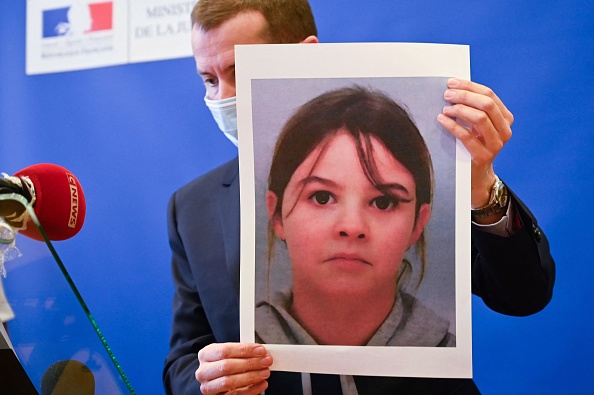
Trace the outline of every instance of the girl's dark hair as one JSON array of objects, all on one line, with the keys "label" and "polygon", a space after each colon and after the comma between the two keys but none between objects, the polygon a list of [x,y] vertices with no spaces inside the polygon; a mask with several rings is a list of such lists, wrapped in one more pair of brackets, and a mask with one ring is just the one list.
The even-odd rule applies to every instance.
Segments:
[{"label": "girl's dark hair", "polygon": [[[311,100],[299,108],[287,122],[279,135],[272,160],[267,188],[276,194],[277,200],[274,215],[281,215],[283,198],[286,187],[297,168],[318,146],[322,147],[322,153],[329,141],[339,130],[350,134],[355,140],[360,163],[369,181],[386,195],[392,195],[389,190],[381,187],[382,181],[374,161],[371,135],[381,141],[392,154],[413,176],[416,186],[416,215],[422,204],[431,204],[433,189],[433,170],[430,154],[425,142],[418,129],[408,114],[400,105],[383,93],[358,86],[339,89],[327,92]],[[417,251],[421,260],[421,280],[425,265],[425,240],[423,234],[417,243]],[[273,254],[274,233],[269,225],[269,260]]]}]

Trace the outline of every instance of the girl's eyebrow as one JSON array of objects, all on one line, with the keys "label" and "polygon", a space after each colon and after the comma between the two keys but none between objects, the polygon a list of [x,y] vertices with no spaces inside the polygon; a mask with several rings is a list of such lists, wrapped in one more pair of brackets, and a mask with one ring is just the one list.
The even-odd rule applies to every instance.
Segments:
[{"label": "girl's eyebrow", "polygon": [[302,186],[304,186],[311,183],[319,183],[323,185],[331,186],[332,187],[336,187],[337,183],[329,179],[324,178],[317,176],[311,176],[311,175],[303,179],[298,183]]},{"label": "girl's eyebrow", "polygon": [[375,185],[376,189],[383,190],[394,190],[404,192],[409,197],[410,193],[406,187],[401,184],[397,183],[388,183],[386,184],[381,184]]}]

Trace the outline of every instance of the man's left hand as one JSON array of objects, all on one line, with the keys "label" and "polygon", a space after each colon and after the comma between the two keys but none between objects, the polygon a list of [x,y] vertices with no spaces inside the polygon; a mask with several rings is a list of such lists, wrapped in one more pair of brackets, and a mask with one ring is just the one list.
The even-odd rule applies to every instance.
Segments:
[{"label": "man's left hand", "polygon": [[[448,80],[448,88],[444,94],[444,98],[452,104],[444,107],[443,112],[436,117],[440,123],[458,139],[459,139],[469,152],[472,158],[471,169],[471,207],[476,208],[486,205],[489,200],[491,189],[495,181],[495,175],[492,163],[504,145],[511,137],[512,133],[511,126],[514,119],[513,115],[493,91],[488,87],[466,80],[453,78]],[[463,126],[460,122],[464,122],[467,126]]]}]

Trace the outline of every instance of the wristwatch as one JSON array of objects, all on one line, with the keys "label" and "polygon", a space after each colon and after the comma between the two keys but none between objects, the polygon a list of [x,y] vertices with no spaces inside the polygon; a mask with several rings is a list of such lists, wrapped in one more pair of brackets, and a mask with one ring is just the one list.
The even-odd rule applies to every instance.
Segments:
[{"label": "wristwatch", "polygon": [[471,209],[471,215],[476,218],[486,217],[492,214],[497,213],[507,208],[508,200],[508,192],[507,188],[499,178],[495,176],[496,180],[492,187],[490,196],[489,201],[486,205],[475,209]]}]

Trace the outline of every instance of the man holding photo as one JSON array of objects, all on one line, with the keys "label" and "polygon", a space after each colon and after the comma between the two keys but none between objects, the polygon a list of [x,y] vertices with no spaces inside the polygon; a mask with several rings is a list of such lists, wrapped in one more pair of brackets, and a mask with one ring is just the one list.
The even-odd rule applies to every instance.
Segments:
[{"label": "man holding photo", "polygon": [[[167,394],[258,394],[265,390],[267,394],[385,394],[390,393],[475,394],[480,393],[472,380],[357,377],[269,372],[273,360],[263,345],[239,343],[239,187],[238,162],[236,158],[179,189],[171,199],[168,210],[168,222],[175,292],[173,304],[174,312],[170,349],[164,368],[164,383]],[[471,202],[473,212],[472,241],[472,290],[492,309],[504,314],[522,316],[538,312],[550,301],[554,280],[554,263],[549,251],[547,239],[526,207],[496,176],[493,170],[493,161],[505,143],[510,139],[513,116],[497,96],[487,87],[470,81],[450,79],[443,97],[453,105],[445,107],[442,114],[436,114],[437,120],[468,149],[472,157]],[[237,145],[234,44],[296,43],[318,43],[317,32],[311,10],[306,0],[199,0],[192,13],[192,45],[198,72],[206,88],[205,101],[222,131]],[[472,125],[471,130],[464,128],[455,118]]]}]

